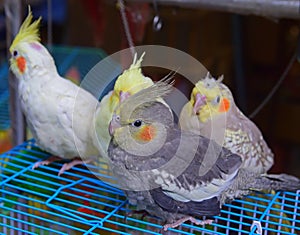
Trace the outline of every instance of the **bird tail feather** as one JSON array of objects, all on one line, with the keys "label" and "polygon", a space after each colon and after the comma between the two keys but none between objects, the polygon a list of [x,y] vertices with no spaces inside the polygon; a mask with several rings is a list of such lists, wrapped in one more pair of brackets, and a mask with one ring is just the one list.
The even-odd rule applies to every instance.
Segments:
[{"label": "bird tail feather", "polygon": [[263,190],[267,190],[267,189],[271,190],[280,191],[296,191],[300,189],[300,179],[294,176],[286,174],[265,174],[260,176],[257,180],[257,184],[263,186]]},{"label": "bird tail feather", "polygon": [[[286,174],[259,174],[253,173],[243,169],[241,169],[238,176],[239,179],[238,179],[240,186],[242,185],[247,188],[252,190],[261,191],[296,191],[300,189],[300,179],[294,176]],[[239,187],[242,188],[244,187]]]}]

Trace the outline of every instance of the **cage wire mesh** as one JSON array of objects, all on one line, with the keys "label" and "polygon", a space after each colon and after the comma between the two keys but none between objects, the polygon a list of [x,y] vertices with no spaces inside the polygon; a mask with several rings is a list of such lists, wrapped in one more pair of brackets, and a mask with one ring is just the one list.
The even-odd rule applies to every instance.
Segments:
[{"label": "cage wire mesh", "polygon": [[[106,56],[105,52],[103,50],[94,48],[72,47],[60,46],[52,46],[50,51],[54,58],[59,74],[73,81],[78,84],[84,77],[90,69]],[[0,66],[0,130],[6,130],[10,127],[9,108],[9,99],[8,78],[8,74],[9,66],[7,62],[3,62]]]},{"label": "cage wire mesh", "polygon": [[[113,180],[106,167],[97,173],[103,180],[101,181],[84,166],[75,167],[61,176],[56,176],[63,162],[57,162],[32,170],[32,166],[37,161],[45,158],[49,155],[42,151],[35,145],[34,140],[29,140],[0,156],[0,176],[1,180],[0,187],[0,234],[161,234],[163,221],[149,215],[143,218],[139,214],[128,215],[129,210],[134,208],[130,207],[122,191],[110,184],[105,183]],[[300,191],[295,192],[280,192],[273,194],[254,193],[246,198],[237,200],[222,207],[222,212],[220,216],[216,216],[212,225],[196,226],[190,223],[186,223],[175,229],[169,229],[165,234],[257,234],[261,228],[261,234],[300,234],[300,208],[299,201]]]}]

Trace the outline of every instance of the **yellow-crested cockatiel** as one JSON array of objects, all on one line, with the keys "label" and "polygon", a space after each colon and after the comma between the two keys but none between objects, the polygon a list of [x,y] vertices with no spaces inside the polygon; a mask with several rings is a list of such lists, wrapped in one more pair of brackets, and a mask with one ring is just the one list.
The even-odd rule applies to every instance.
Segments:
[{"label": "yellow-crested cockatiel", "polygon": [[94,139],[94,143],[98,148],[102,156],[106,156],[108,147],[111,139],[109,132],[109,123],[111,120],[114,112],[120,103],[130,96],[145,88],[150,86],[154,83],[150,78],[143,75],[141,68],[141,64],[145,53],[137,60],[137,54],[135,54],[133,61],[129,68],[122,73],[117,79],[115,83],[113,91],[110,91],[107,95],[103,97],[97,110],[94,118],[96,136]]},{"label": "yellow-crested cockatiel", "polygon": [[[181,129],[190,131],[213,139],[231,151],[241,156],[243,161],[242,168],[249,170],[255,173],[266,173],[272,167],[274,160],[274,155],[265,141],[261,132],[255,124],[242,113],[236,105],[232,94],[229,88],[222,82],[223,75],[216,80],[208,73],[206,77],[198,82],[193,89],[190,100],[184,107],[181,112],[179,121]],[[278,214],[278,218],[275,217],[270,219],[273,223],[270,227],[279,222],[283,224],[291,225],[287,215],[279,212],[280,208],[278,201],[273,206],[275,214]],[[283,231],[291,232],[289,228],[282,226]],[[252,205],[244,205],[253,211]],[[253,202],[250,197],[245,200]],[[251,212],[247,211],[245,213],[251,215]],[[264,209],[258,207],[258,210]],[[267,196],[266,200],[270,199]]]},{"label": "yellow-crested cockatiel", "polygon": [[[261,132],[255,124],[242,113],[236,105],[231,92],[227,86],[222,82],[223,76],[216,80],[208,73],[206,77],[198,82],[192,91],[190,100],[183,108],[180,115],[179,121],[181,129],[186,130],[214,139],[221,145],[225,147],[234,153],[239,154],[243,159],[243,167],[251,170],[257,173],[265,173],[270,169],[273,164],[273,154],[264,139]],[[211,134],[214,130],[216,134]]]},{"label": "yellow-crested cockatiel", "polygon": [[92,129],[92,118],[98,103],[97,99],[89,93],[68,80],[61,77],[58,73],[53,59],[45,47],[40,43],[39,30],[40,18],[32,23],[32,14],[30,9],[27,17],[21,26],[9,49],[11,55],[10,64],[10,68],[18,80],[18,91],[21,103],[22,110],[25,115],[28,126],[39,147],[53,155],[47,160],[36,163],[33,168],[47,164],[59,158],[66,159],[74,159],[74,161],[64,164],[60,170],[59,175],[76,164],[81,164],[88,161],[99,154],[97,149],[93,144],[91,131]]}]

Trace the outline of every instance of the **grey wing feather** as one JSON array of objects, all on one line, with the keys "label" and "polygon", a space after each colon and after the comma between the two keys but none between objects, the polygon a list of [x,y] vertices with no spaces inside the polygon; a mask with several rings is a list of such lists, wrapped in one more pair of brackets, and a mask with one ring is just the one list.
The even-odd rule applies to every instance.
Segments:
[{"label": "grey wing feather", "polygon": [[[220,148],[215,142],[204,137],[196,138],[199,142],[197,150],[193,159],[185,170],[177,177],[173,179],[168,176],[165,179],[163,172],[160,176],[163,180],[160,179],[162,189],[165,194],[176,200],[185,202],[190,201],[195,201],[200,202],[217,196],[228,187],[236,175],[242,163],[241,157],[235,154],[233,154],[228,150],[224,148]],[[169,148],[164,148],[162,155],[166,155],[170,154]],[[173,138],[170,145],[177,146],[176,143],[177,138]],[[210,142],[211,151],[207,151]],[[189,141],[192,141],[192,136],[189,136]],[[207,170],[203,172],[201,169]],[[219,153],[215,151],[220,150]]]},{"label": "grey wing feather", "polygon": [[218,215],[220,212],[220,205],[217,197],[214,197],[210,199],[200,202],[192,202],[194,201],[185,202],[177,201],[163,193],[162,189],[161,188],[157,188],[150,191],[150,193],[154,201],[162,208],[167,211],[171,213],[179,213],[187,215],[196,216],[209,216]]}]

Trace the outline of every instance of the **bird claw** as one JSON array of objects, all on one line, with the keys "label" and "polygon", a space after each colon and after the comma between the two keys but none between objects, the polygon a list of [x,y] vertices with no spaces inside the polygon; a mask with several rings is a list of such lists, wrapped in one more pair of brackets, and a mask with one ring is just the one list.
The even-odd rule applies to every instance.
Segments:
[{"label": "bird claw", "polygon": [[60,161],[60,158],[56,156],[50,156],[49,158],[43,161],[39,161],[35,163],[32,167],[33,170],[37,168],[42,165],[42,166],[47,165],[48,165],[53,162],[59,159]]},{"label": "bird claw", "polygon": [[72,168],[72,166],[70,166],[71,161],[70,163],[64,163],[62,167],[61,167],[59,171],[58,176],[60,176],[66,171]]},{"label": "bird claw", "polygon": [[75,166],[76,165],[86,164],[90,163],[93,159],[81,160],[83,159],[73,159],[72,161],[68,163],[64,163],[60,170],[59,171],[58,176],[61,176],[64,172],[69,170]]},{"label": "bird claw", "polygon": [[214,221],[209,219],[205,220],[201,220],[203,221],[195,219],[194,217],[188,216],[189,217],[185,217],[176,221],[176,222],[168,224],[166,224],[163,226],[163,230],[166,231],[170,228],[174,228],[178,226],[187,221],[191,221],[193,223],[197,225],[201,225],[210,224]]},{"label": "bird claw", "polygon": [[32,170],[36,169],[37,168],[42,165],[44,165],[42,166],[50,164],[50,162],[46,160],[45,161],[41,161],[37,162],[32,166]]},{"label": "bird claw", "polygon": [[[69,170],[76,165],[82,164],[86,164],[89,163],[95,159],[92,158],[90,159],[85,160],[79,159],[73,159],[71,162],[63,164],[63,165],[59,171],[58,176],[59,176],[65,172],[65,171]],[[50,156],[49,158],[43,161],[36,162],[32,167],[32,169],[35,169],[42,165],[42,166],[47,165],[48,165],[53,162],[59,160],[63,160],[59,157],[55,156]]]},{"label": "bird claw", "polygon": [[58,176],[61,176],[64,172],[69,170],[76,165],[77,165],[85,163],[81,160],[74,160],[68,163],[64,163],[60,170],[59,171]]}]

